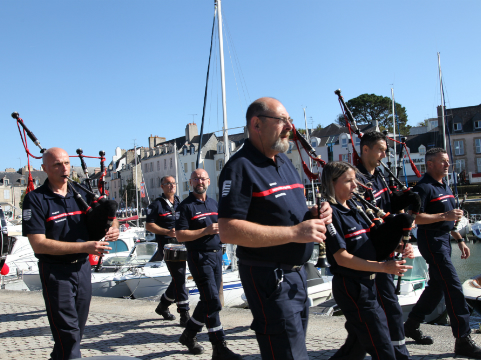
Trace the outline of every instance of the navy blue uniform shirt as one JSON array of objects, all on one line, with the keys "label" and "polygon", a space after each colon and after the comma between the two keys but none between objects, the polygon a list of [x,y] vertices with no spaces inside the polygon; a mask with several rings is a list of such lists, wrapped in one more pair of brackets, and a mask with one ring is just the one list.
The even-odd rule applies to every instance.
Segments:
[{"label": "navy blue uniform shirt", "polygon": [[[175,226],[176,230],[196,230],[208,227],[209,226],[214,223],[218,223],[218,205],[215,200],[207,196],[206,201],[204,202],[196,198],[191,191],[187,198],[181,202],[177,209],[179,213],[179,217],[176,221]],[[188,250],[199,250],[203,251],[214,250],[219,250],[222,248],[219,235],[217,234],[204,236],[196,240],[187,242],[184,243]]]},{"label": "navy blue uniform shirt", "polygon": [[[175,222],[178,217],[178,212],[175,211],[180,203],[179,197],[174,196],[174,203],[172,208],[162,193],[162,196],[153,201],[147,208],[147,212],[146,223],[154,223],[158,226],[162,228],[171,230],[171,229],[175,228]],[[164,235],[155,234],[156,241],[162,244],[162,245],[172,237]]]},{"label": "navy blue uniform shirt", "polygon": [[391,201],[390,196],[391,192],[388,187],[388,183],[384,177],[383,173],[381,171],[377,166],[375,169],[374,174],[370,174],[363,165],[362,163],[358,163],[357,167],[361,174],[357,174],[357,178],[364,184],[372,189],[372,191],[367,191],[365,195],[365,199],[372,202],[374,198],[375,202],[375,205],[380,208],[385,212],[391,212]]},{"label": "navy blue uniform shirt", "polygon": [[[43,185],[27,194],[24,199],[23,208],[22,231],[23,236],[30,234],[43,234],[49,239],[66,242],[84,242],[89,240],[88,233],[85,222],[85,212],[80,209],[70,189],[65,197],[53,192],[48,185],[49,182],[47,178]],[[84,259],[88,256],[87,252],[77,254],[58,255],[38,254],[34,255],[41,261],[52,263],[68,263],[77,260]],[[82,189],[76,188],[89,205],[92,199]]]},{"label": "navy blue uniform shirt", "polygon": [[339,204],[330,204],[333,211],[332,216],[332,221],[335,231],[330,226],[326,234],[326,239],[325,241],[327,249],[326,253],[328,261],[331,265],[330,270],[332,274],[338,274],[351,277],[361,277],[370,275],[372,272],[361,271],[355,270],[338,265],[333,256],[340,249],[344,249],[351,254],[362,259],[376,261],[376,251],[369,237],[370,230],[369,226],[360,215],[356,209],[349,209]]},{"label": "navy blue uniform shirt", "polygon": [[[420,213],[434,214],[443,213],[455,209],[455,202],[453,194],[450,188],[444,183],[444,179],[441,183],[435,180],[430,175],[426,173],[413,189],[414,192],[418,193],[421,199],[421,206]],[[444,232],[448,232],[452,230],[454,226],[455,221],[442,221],[430,224],[418,225],[419,229],[440,231]]]},{"label": "navy blue uniform shirt", "polygon": [[[304,187],[295,168],[285,154],[281,153],[275,156],[276,162],[264,155],[254,147],[250,141],[246,140],[242,149],[237,152],[227,163],[221,173],[219,180],[219,217],[243,220],[269,226],[294,226],[311,217],[306,202],[304,194]],[[253,248],[240,246],[237,247],[237,256],[241,259],[274,262],[296,265],[304,264],[312,254],[313,248],[313,243],[289,243],[283,245],[268,247]]]}]

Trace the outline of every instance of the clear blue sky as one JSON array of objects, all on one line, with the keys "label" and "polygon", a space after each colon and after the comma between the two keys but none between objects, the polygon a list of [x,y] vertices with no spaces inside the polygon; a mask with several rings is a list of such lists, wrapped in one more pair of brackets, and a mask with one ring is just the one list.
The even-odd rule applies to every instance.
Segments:
[{"label": "clear blue sky", "polygon": [[[109,162],[116,146],[132,148],[136,138],[137,145],[146,146],[149,134],[172,138],[184,135],[185,125],[193,120],[200,126],[214,6],[214,0],[152,0],[12,1],[2,0],[0,4],[0,72],[1,76],[0,113],[3,120],[0,147],[0,170],[26,165],[26,157],[11,113],[16,110],[45,147],[60,146],[73,155],[79,146],[89,155],[97,155],[99,150],[105,150]],[[393,85],[396,100],[406,108],[410,125],[414,125],[426,118],[436,116],[436,107],[440,102],[436,53],[440,51],[448,108],[481,104],[480,87],[481,82],[479,32],[480,1],[425,1],[223,0],[224,34],[228,121],[230,128],[242,126],[247,105],[261,96],[272,96],[281,100],[297,123],[303,123],[303,106],[307,106],[307,117],[326,127],[341,111],[334,90],[340,87],[346,101],[364,93],[388,96]],[[205,126],[205,133],[221,129],[222,117],[218,53],[214,54]],[[30,143],[32,152],[39,156],[38,149]],[[78,159],[72,159],[73,165],[80,165]],[[32,163],[39,168],[39,160]]]}]

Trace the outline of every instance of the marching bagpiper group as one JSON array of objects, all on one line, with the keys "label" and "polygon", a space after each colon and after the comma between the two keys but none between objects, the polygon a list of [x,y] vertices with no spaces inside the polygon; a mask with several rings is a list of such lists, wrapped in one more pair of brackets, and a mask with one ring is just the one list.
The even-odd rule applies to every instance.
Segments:
[{"label": "marching bagpiper group", "polygon": [[[450,231],[457,241],[463,258],[469,257],[469,248],[452,228],[463,212],[455,208],[452,192],[443,180],[449,169],[449,159],[444,149],[434,148],[426,152],[426,174],[414,189],[401,193],[388,184],[378,166],[387,153],[387,138],[380,132],[366,133],[361,139],[360,163],[357,167],[345,162],[327,162],[322,173],[322,195],[327,200],[309,209],[306,204],[303,185],[295,168],[284,153],[288,150],[292,120],[281,102],[273,98],[259,98],[248,107],[245,121],[249,135],[244,145],[225,165],[219,179],[219,203],[207,196],[210,179],[205,169],[196,169],[189,177],[193,192],[182,202],[175,196],[176,182],[174,176],[164,176],[161,183],[164,193],[148,207],[146,229],[156,235],[160,251],[153,257],[166,262],[173,279],[154,311],[167,320],[175,320],[168,307],[175,302],[183,330],[178,341],[195,355],[205,352],[195,336],[206,326],[213,351],[212,359],[241,359],[227,345],[220,316],[221,306],[219,291],[222,279],[222,243],[236,244],[240,278],[253,317],[252,326],[263,359],[308,359],[306,340],[309,310],[305,264],[312,255],[314,243],[325,243],[331,272],[334,298],[346,317],[347,340],[332,359],[363,359],[367,353],[374,359],[411,359],[405,343],[406,336],[421,344],[433,344],[433,338],[422,333],[419,326],[444,296],[455,340],[455,352],[459,356],[481,359],[481,350],[470,337],[469,313],[451,257]],[[44,153],[43,160],[48,177],[44,185],[25,197],[23,213],[23,234],[28,237],[38,258],[47,312],[55,343],[51,359],[80,359],[80,344],[87,318],[91,295],[90,272],[87,255],[109,253],[108,241],[115,241],[119,234],[117,221],[106,232],[105,241],[91,241],[85,230],[85,213],[78,206],[65,177],[71,171],[67,153],[59,148],[51,148]],[[406,243],[413,219],[410,213],[416,216],[419,250],[429,265],[430,281],[404,325],[393,279],[394,275],[402,277],[409,267],[404,259],[398,260],[388,253],[397,251],[405,258],[413,256],[413,247]],[[186,263],[199,290],[200,300],[191,315],[185,283]],[[361,189],[367,201],[382,212],[375,213],[352,196]],[[186,261],[174,262],[167,250],[176,247],[186,254]],[[383,237],[392,248],[381,250]],[[386,224],[398,229],[386,234]],[[397,202],[402,196],[410,202]],[[90,203],[89,194],[81,194]]]}]

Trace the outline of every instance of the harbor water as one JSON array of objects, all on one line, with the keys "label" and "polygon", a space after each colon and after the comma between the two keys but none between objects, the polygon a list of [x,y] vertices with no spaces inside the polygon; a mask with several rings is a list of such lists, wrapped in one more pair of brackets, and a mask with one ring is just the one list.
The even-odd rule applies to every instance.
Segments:
[{"label": "harbor water", "polygon": [[[466,280],[476,275],[481,274],[481,242],[468,242],[467,245],[471,251],[470,256],[467,260],[461,259],[461,253],[456,243],[457,242],[452,242],[452,260],[454,265],[456,269],[461,282],[462,283]],[[475,310],[472,315],[470,320],[471,328],[476,329],[480,327],[481,320],[481,316]]]}]

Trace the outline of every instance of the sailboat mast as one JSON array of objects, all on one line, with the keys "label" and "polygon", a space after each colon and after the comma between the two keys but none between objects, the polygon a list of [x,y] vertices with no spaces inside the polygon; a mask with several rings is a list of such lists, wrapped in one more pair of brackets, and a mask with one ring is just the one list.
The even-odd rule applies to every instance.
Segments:
[{"label": "sailboat mast", "polygon": [[[396,140],[396,125],[395,112],[395,108],[394,93],[393,88],[391,88],[392,104],[392,108],[393,126],[393,139]],[[394,141],[393,145],[394,149],[394,167],[396,170],[397,166],[397,161],[396,148],[396,144]]]},{"label": "sailboat mast", "polygon": [[[136,143],[134,139],[134,148],[135,166],[135,185],[136,203],[136,214],[139,218],[140,213],[139,212],[139,202],[138,198],[137,181],[137,160]],[[139,220],[137,217],[136,226],[139,227]]]},{"label": "sailboat mast", "polygon": [[447,150],[446,149],[446,144],[445,123],[444,102],[444,94],[443,89],[442,74],[440,60],[440,54],[439,52],[437,53],[438,59],[438,63],[439,77],[440,83],[441,103],[441,120],[443,145],[443,149]]},{"label": "sailboat mast", "polygon": [[218,23],[219,45],[220,58],[221,76],[222,99],[223,113],[223,127],[224,149],[224,165],[230,157],[230,149],[228,139],[227,117],[226,104],[225,76],[224,61],[223,43],[222,26],[222,21],[221,0],[216,0],[218,9]]}]

